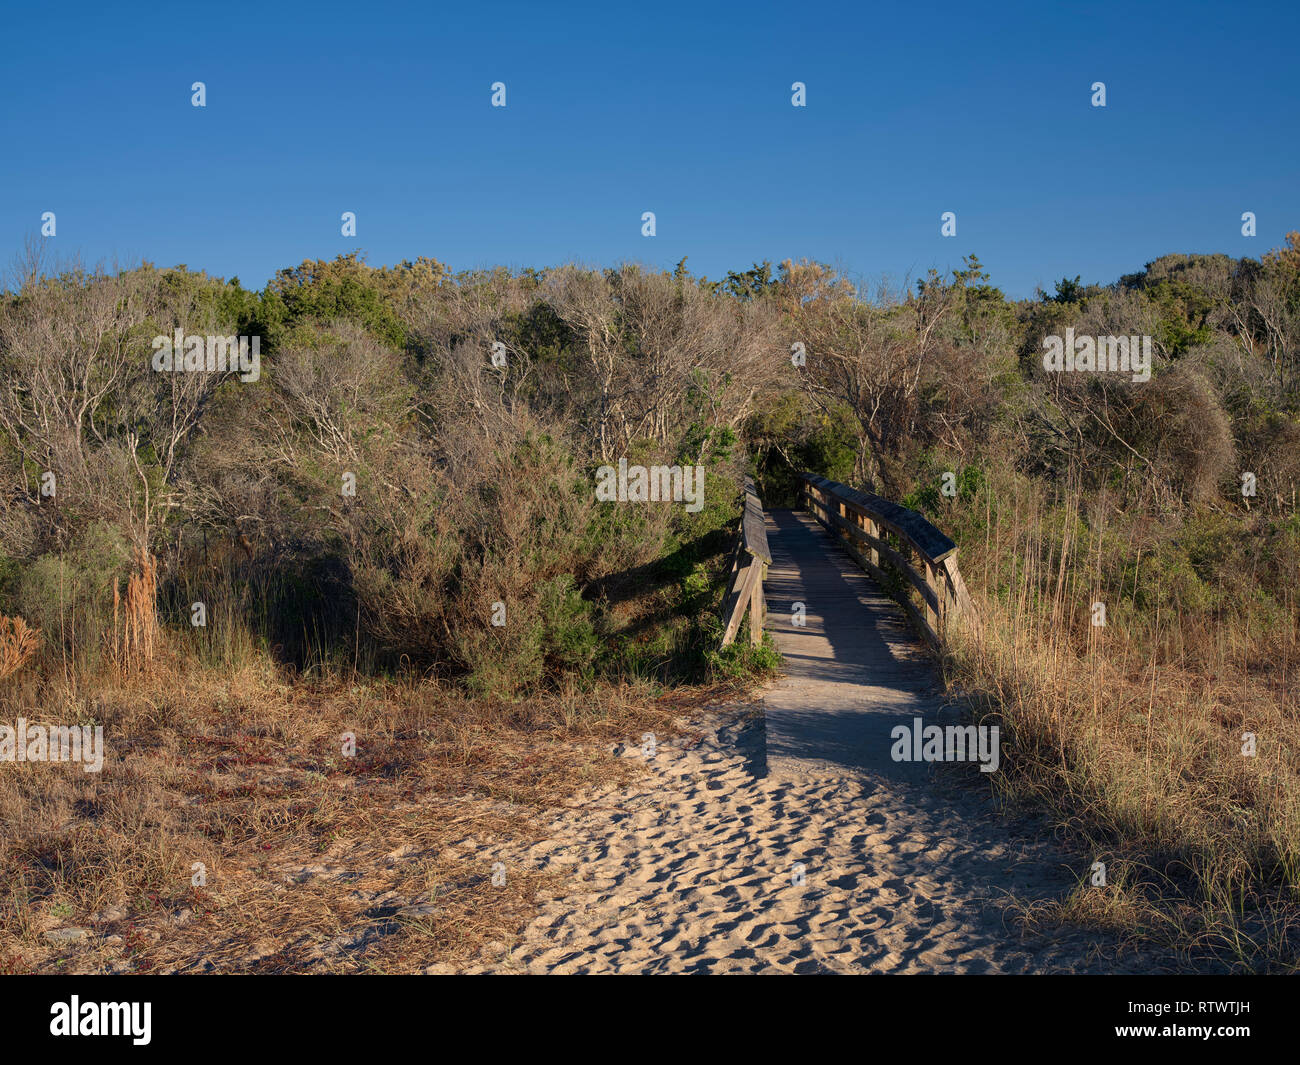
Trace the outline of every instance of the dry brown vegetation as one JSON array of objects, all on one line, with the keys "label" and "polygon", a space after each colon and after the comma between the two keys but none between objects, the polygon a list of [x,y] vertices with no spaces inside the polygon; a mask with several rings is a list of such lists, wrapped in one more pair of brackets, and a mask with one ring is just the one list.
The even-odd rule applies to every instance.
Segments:
[{"label": "dry brown vegetation", "polygon": [[38,647],[39,631],[31,629],[22,618],[11,618],[0,616],[0,681],[17,673],[34,655]]},{"label": "dry brown vegetation", "polygon": [[[467,962],[493,942],[509,942],[533,914],[536,894],[565,887],[512,862],[503,885],[492,885],[493,856],[508,845],[541,838],[540,813],[569,805],[583,789],[624,779],[629,763],[611,757],[610,747],[638,743],[645,730],[671,736],[689,704],[702,702],[707,693],[680,692],[664,699],[637,685],[591,691],[563,690],[515,703],[475,697],[429,682],[286,683],[271,669],[224,673],[173,664],[144,678],[98,687],[93,696],[53,691],[62,719],[96,721],[111,738],[103,773],[85,773],[79,765],[9,765],[0,776],[0,820],[7,828],[0,864],[0,959],[7,971],[240,972],[351,971],[410,972]],[[9,721],[24,709],[19,700],[4,697],[0,709]],[[345,732],[356,735],[356,757],[342,754]],[[206,883],[194,886],[195,863],[203,863]]]},{"label": "dry brown vegetation", "polygon": [[[945,663],[949,681],[988,721],[1001,723],[1009,747],[998,791],[1011,804],[1048,809],[1084,862],[1079,888],[1059,905],[1038,906],[1026,915],[1036,925],[1065,921],[1161,940],[1193,957],[1210,955],[1249,970],[1292,971],[1296,964],[1296,896],[1300,886],[1300,635],[1295,586],[1280,587],[1274,605],[1255,592],[1208,613],[1199,582],[1170,568],[1162,525],[1128,522],[1104,494],[1090,501],[1085,515],[1079,493],[1066,494],[1056,507],[1023,482],[1005,481],[987,488],[984,538],[965,541],[963,570],[981,607],[981,624],[958,634]],[[1295,544],[1241,545],[1233,527],[1234,585],[1250,586],[1249,560],[1258,565],[1275,550],[1287,551],[1283,570],[1300,565]],[[1105,888],[1091,883],[1090,863],[1105,863]],[[1106,605],[1105,625],[1094,624],[1094,602]]]},{"label": "dry brown vegetation", "polygon": [[[659,275],[558,271],[544,283],[500,272],[451,280],[429,260],[375,272],[350,259],[287,271],[260,297],[183,270],[71,271],[49,278],[30,268],[0,307],[1,602],[19,615],[0,629],[0,721],[102,726],[107,754],[101,774],[51,762],[0,765],[0,955],[9,969],[163,971],[416,970],[463,961],[523,926],[544,883],[517,866],[495,887],[484,855],[539,832],[537,814],[628,771],[607,748],[674,729],[679,706],[712,671],[713,614],[735,521],[740,467],[715,435],[744,415],[723,363],[774,316],[733,316],[726,301]],[[613,449],[644,460],[660,455],[709,465],[711,506],[692,516],[672,507],[613,509],[594,504],[591,464]],[[157,374],[150,367],[150,337],[184,333],[263,336],[263,378],[245,383],[228,374]],[[487,356],[496,337],[507,338],[508,368],[494,368]],[[491,625],[494,602],[506,604],[507,625]],[[718,664],[743,674],[744,651]],[[614,358],[618,380],[591,375]],[[356,757],[341,752],[347,731],[356,734]],[[629,322],[644,346],[629,358]],[[47,634],[38,648],[29,621]]]},{"label": "dry brown vegetation", "polygon": [[[1104,889],[1085,878],[1065,905],[1034,910],[1033,921],[1076,920],[1171,943],[1193,957],[1210,953],[1245,970],[1295,970],[1300,909],[1300,677],[1300,596],[1299,435],[1300,233],[1285,248],[1257,262],[1216,256],[1170,256],[1106,289],[1063,281],[1055,294],[1011,309],[975,263],[950,286],[931,276],[913,298],[862,302],[814,269],[792,314],[800,335],[810,338],[803,404],[786,399],[770,404],[750,434],[769,471],[765,496],[786,483],[784,469],[803,466],[901,498],[954,536],[981,621],[943,662],[950,685],[1011,739],[998,781],[1004,799],[1050,811],[1086,869],[1096,860],[1108,866]],[[1153,378],[1143,384],[1121,377],[1043,373],[1040,343],[1068,326],[1088,335],[1135,334],[1153,337]],[[1107,608],[1105,627],[1092,625],[1094,602]],[[944,474],[956,478],[955,496],[939,491]]]}]

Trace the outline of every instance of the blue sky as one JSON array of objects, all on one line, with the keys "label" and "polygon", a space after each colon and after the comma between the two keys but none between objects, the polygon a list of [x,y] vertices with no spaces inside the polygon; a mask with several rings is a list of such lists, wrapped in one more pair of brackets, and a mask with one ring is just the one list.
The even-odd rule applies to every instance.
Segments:
[{"label": "blue sky", "polygon": [[[715,278],[757,260],[807,257],[832,263],[859,280],[912,278],[976,252],[1007,294],[1024,297],[1066,275],[1104,284],[1169,251],[1260,255],[1300,226],[1300,4],[1276,3],[790,3],[775,4],[319,3],[144,6],[74,3],[10,8],[0,77],[0,259],[7,266],[48,210],[58,215],[53,251],[92,262],[183,264],[259,288],[278,268],[359,249],[373,266],[428,255],[457,268],[633,261],[670,268],[685,255],[691,271]],[[341,212],[357,212],[357,237],[340,235]],[[941,212],[957,213],[957,237],[940,236]],[[791,107],[792,82],[807,83],[807,108]],[[506,82],[507,107],[490,107],[492,82]],[[1107,107],[1090,106],[1092,82],[1107,83]],[[1242,237],[1240,215],[1255,211],[1259,236]],[[207,107],[190,106],[192,82],[206,82]],[[641,212],[656,212],[657,236],[641,236]]]}]

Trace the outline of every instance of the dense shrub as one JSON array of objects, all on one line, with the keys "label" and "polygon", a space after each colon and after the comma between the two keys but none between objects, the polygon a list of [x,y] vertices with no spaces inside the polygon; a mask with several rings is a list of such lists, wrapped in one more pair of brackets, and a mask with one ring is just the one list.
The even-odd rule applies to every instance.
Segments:
[{"label": "dense shrub", "polygon": [[[703,666],[743,474],[753,471],[770,506],[795,502],[797,470],[809,469],[900,498],[975,536],[985,535],[997,485],[1026,478],[1047,495],[1082,491],[1104,506],[1148,515],[1130,543],[1155,543],[1128,588],[1134,603],[1146,601],[1149,572],[1187,609],[1220,610],[1231,571],[1247,565],[1263,594],[1281,602],[1296,553],[1293,513],[1300,472],[1300,237],[1259,261],[1171,255],[1109,287],[1064,279],[1054,295],[1009,302],[973,256],[948,278],[932,272],[910,290],[865,292],[818,263],[760,264],[719,281],[637,268],[451,272],[430,258],[376,270],[354,255],[284,270],[259,294],[185,269],[30,274],[0,305],[0,606],[46,631],[46,653],[93,663],[112,622],[112,591],[129,579],[142,549],[160,565],[160,608],[177,646],[221,657],[262,647],[295,664],[331,660],[381,668],[413,667],[461,676],[480,689],[514,691],[604,669],[690,672]],[[1041,370],[1041,339],[1070,325],[1082,332],[1154,335],[1157,371],[1150,382],[1054,378]],[[618,461],[703,464],[710,470],[704,512],[686,515],[680,506],[597,504],[594,469]],[[191,334],[261,334],[264,372],[254,383],[218,373],[154,374],[150,338],[179,327]],[[195,600],[211,606],[214,625],[197,635],[184,622]],[[1256,475],[1257,495],[1240,495],[1242,473]],[[505,603],[507,625],[490,624],[495,602]],[[956,477],[956,499],[939,492],[946,473]],[[1087,507],[1061,524],[1099,520]],[[58,494],[41,491],[52,472]]]}]

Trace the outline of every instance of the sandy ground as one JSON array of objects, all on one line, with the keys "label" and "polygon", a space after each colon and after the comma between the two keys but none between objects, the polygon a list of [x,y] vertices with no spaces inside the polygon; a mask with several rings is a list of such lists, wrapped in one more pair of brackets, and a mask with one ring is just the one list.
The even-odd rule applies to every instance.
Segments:
[{"label": "sandy ground", "polygon": [[1009,901],[1060,898],[1076,883],[1065,856],[1034,826],[1002,819],[986,793],[949,769],[922,782],[896,781],[864,774],[789,779],[766,776],[764,722],[751,708],[731,708],[684,736],[658,745],[653,758],[645,759],[640,746],[628,746],[619,756],[646,761],[647,772],[631,789],[590,795],[554,818],[551,838],[505,859],[508,867],[566,873],[573,890],[545,902],[517,944],[504,944],[468,972],[570,973],[767,972],[1027,973],[1168,971],[1173,960],[1121,951],[1104,935],[1070,928],[1022,937]]}]

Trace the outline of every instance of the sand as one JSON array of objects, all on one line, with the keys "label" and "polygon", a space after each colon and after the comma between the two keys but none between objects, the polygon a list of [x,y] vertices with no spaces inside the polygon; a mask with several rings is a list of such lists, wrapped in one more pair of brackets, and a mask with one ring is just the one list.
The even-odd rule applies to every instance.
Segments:
[{"label": "sand", "polygon": [[[1060,897],[1069,891],[1087,864],[1076,855],[1072,864],[1038,824],[1003,819],[985,788],[969,786],[971,770],[940,769],[921,784],[870,778],[863,774],[785,779],[766,775],[763,720],[747,706],[712,716],[696,734],[659,744],[652,759],[630,745],[619,756],[645,761],[647,771],[631,789],[591,795],[553,817],[551,838],[507,858],[506,864],[566,873],[573,889],[542,902],[540,912],[519,940],[464,971],[537,973],[812,972],[977,973],[1143,972],[1167,970],[1173,959],[1121,950],[1107,935],[1059,927],[1043,935],[1021,936],[1010,902]],[[796,862],[804,866],[802,883],[796,883]]]}]

